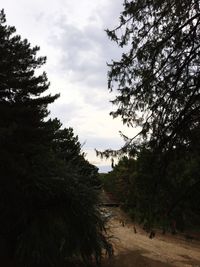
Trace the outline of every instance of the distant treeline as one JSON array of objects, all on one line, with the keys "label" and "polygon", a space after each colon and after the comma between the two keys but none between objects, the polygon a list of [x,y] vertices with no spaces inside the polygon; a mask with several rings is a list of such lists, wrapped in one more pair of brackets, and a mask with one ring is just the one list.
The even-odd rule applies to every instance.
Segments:
[{"label": "distant treeline", "polygon": [[190,229],[195,230],[199,230],[200,220],[200,199],[199,194],[200,190],[199,177],[200,167],[199,144],[197,143],[191,148],[175,149],[169,153],[157,155],[149,149],[142,149],[136,158],[130,157],[122,157],[114,167],[112,171],[106,174],[100,174],[101,180],[106,191],[111,192],[123,205],[123,207],[135,221],[142,224],[149,231],[156,227],[161,227],[164,231],[184,231]]}]

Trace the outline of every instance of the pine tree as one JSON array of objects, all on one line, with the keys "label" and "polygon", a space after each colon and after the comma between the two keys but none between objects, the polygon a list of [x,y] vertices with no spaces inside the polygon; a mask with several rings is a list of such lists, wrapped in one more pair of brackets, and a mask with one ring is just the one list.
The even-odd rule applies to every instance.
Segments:
[{"label": "pine tree", "polygon": [[[109,66],[109,90],[117,89],[117,95],[113,102],[117,107],[116,111],[110,112],[115,117],[120,116],[125,124],[132,126],[141,126],[141,131],[140,135],[144,138],[151,138],[151,145],[164,149],[182,144],[190,144],[197,131],[199,132],[199,122],[200,106],[199,101],[200,91],[199,77],[200,79],[199,65],[200,9],[198,0],[182,1],[183,0],[162,1],[158,0],[154,1],[124,0],[124,9],[121,14],[120,19],[119,26],[112,30],[107,30],[108,36],[120,47],[124,49],[120,60],[113,61]],[[128,141],[134,143],[134,138]]]},{"label": "pine tree", "polygon": [[197,192],[200,188],[200,178],[197,173],[200,165],[200,100],[200,71],[199,67],[200,61],[200,4],[199,0],[143,0],[124,0],[118,27],[107,31],[108,37],[118,45],[123,50],[120,60],[114,60],[109,64],[108,81],[109,90],[116,92],[116,96],[112,102],[116,108],[111,114],[113,118],[120,117],[124,123],[130,127],[138,127],[141,131],[130,139],[122,134],[126,144],[118,151],[107,150],[98,154],[102,156],[114,156],[128,153],[137,158],[139,167],[138,176],[139,205],[142,213],[149,206],[148,218],[151,222],[164,214],[169,216],[189,217],[188,212],[194,210],[193,217],[199,218],[200,210],[189,203],[199,203]]},{"label": "pine tree", "polygon": [[[50,133],[47,129],[48,122],[44,120],[48,115],[47,104],[52,103],[58,96],[39,96],[48,89],[49,84],[45,73],[35,77],[35,70],[45,64],[46,58],[35,56],[40,47],[31,48],[27,40],[21,40],[20,36],[14,34],[16,28],[5,25],[5,14],[1,10],[0,17],[0,108],[1,112],[0,125],[0,147],[1,153],[0,164],[1,180],[1,219],[0,224],[5,238],[12,239],[12,245],[10,249],[12,255],[16,240],[13,240],[17,236],[21,229],[19,229],[24,215],[28,208],[29,196],[25,194],[31,193],[30,186],[36,183],[35,178],[38,179],[40,171],[38,168],[45,166],[45,162],[42,158],[46,152],[49,146],[49,142],[52,137]],[[38,164],[41,160],[44,164]]]},{"label": "pine tree", "polygon": [[75,171],[76,167],[72,159],[82,156],[78,137],[74,137],[72,129],[60,130],[61,124],[57,119],[48,119],[48,104],[53,103],[58,96],[47,94],[49,83],[45,72],[36,76],[36,70],[46,62],[46,57],[36,57],[40,47],[32,47],[26,39],[22,40],[19,35],[15,35],[16,29],[7,25],[3,9],[0,14],[0,109],[1,113],[0,122],[0,209],[1,216],[0,221],[0,244],[1,250],[0,259],[6,259],[22,266],[63,266],[66,261],[76,257],[87,262],[95,255],[97,263],[100,259],[102,249],[109,246],[104,235],[104,226],[97,205],[97,192],[84,183],[84,175]]}]

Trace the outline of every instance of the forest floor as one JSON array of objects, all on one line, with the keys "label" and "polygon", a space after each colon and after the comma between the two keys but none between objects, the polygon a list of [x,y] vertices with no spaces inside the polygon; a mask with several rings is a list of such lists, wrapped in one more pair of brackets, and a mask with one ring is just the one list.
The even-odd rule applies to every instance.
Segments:
[{"label": "forest floor", "polygon": [[[148,235],[141,227],[134,225],[125,213],[119,208],[109,208],[104,211],[111,216],[108,224],[109,232],[113,237],[114,256],[104,262],[102,267],[169,267],[173,266],[180,267],[200,267],[200,242],[195,240],[186,240],[184,236],[168,234],[163,235],[160,233],[156,233],[156,236],[151,240]],[[136,229],[137,233],[135,233],[134,226]]]}]

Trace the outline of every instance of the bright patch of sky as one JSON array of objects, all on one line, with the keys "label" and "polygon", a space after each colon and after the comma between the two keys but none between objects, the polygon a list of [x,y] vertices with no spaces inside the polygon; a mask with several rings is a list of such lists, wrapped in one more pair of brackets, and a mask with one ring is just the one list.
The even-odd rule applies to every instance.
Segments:
[{"label": "bright patch of sky", "polygon": [[121,52],[119,48],[109,40],[104,30],[107,28],[112,28],[118,25],[118,18],[122,9],[123,0],[84,0],[80,1],[76,0],[59,0],[55,1],[43,0],[20,0],[16,1],[10,0],[1,0],[1,8],[4,8],[6,15],[8,24],[16,27],[17,31],[23,38],[27,38],[31,44],[41,46],[40,54],[47,56],[47,64],[42,68],[47,72],[49,80],[51,83],[50,90],[52,94],[56,93],[60,93],[60,98],[50,106],[51,118],[58,117],[61,121],[64,127],[72,127],[82,143],[84,142],[83,151],[87,153],[87,157],[89,161],[99,167],[101,172],[110,170],[110,161],[101,160],[96,157],[94,149],[103,150],[108,148],[117,149],[124,143],[119,135],[119,131],[123,131],[126,135],[133,136],[137,130],[126,128],[119,119],[113,120],[109,113],[113,108],[109,101],[115,97],[107,91],[107,73],[108,69],[106,63],[119,57]]}]

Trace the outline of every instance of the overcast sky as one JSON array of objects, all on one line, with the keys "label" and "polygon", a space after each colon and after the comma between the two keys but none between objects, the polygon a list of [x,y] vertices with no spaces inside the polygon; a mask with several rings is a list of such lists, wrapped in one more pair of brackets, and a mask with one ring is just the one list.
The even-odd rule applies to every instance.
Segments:
[{"label": "overcast sky", "polygon": [[135,130],[125,128],[119,118],[114,120],[108,115],[113,108],[109,101],[115,97],[109,93],[107,87],[107,73],[108,69],[106,63],[114,59],[119,58],[121,51],[115,44],[108,39],[104,30],[107,28],[112,28],[118,24],[118,18],[123,8],[122,6],[123,0],[58,0],[54,1],[48,0],[1,0],[1,8],[4,8],[7,19],[7,23],[16,27],[17,31],[23,38],[27,38],[32,45],[39,45],[41,49],[39,54],[47,56],[47,64],[42,68],[47,72],[50,83],[51,81],[50,91],[53,93],[60,93],[60,98],[49,107],[51,112],[51,118],[58,117],[62,123],[64,127],[73,127],[74,131],[79,137],[80,142],[85,143],[82,150],[87,153],[87,157],[89,161],[99,167],[101,171],[110,170],[110,161],[102,161],[95,156],[94,148],[101,150],[109,148],[117,149],[124,143],[118,134],[120,130],[129,135],[133,135]]}]

